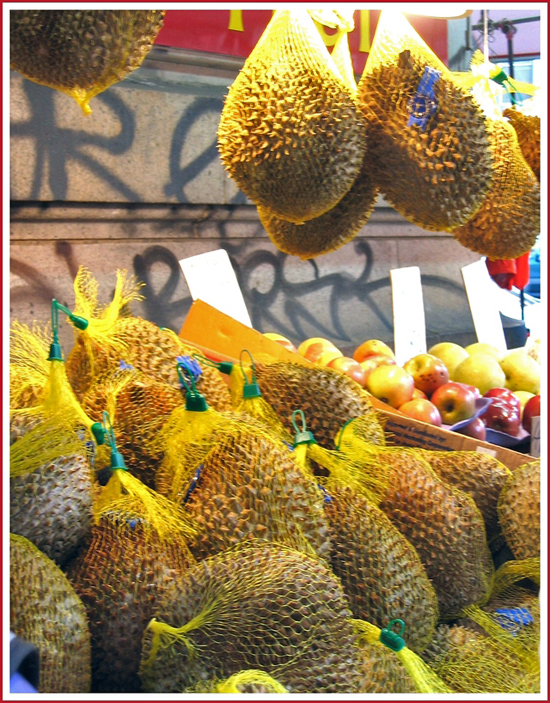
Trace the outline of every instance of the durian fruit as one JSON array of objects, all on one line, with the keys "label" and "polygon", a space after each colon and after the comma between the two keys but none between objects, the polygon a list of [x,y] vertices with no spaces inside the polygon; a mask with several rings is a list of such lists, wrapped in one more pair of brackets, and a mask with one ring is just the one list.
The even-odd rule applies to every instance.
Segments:
[{"label": "durian fruit", "polygon": [[437,475],[445,482],[454,486],[472,496],[484,519],[487,538],[490,547],[498,545],[497,537],[501,532],[498,520],[497,505],[500,493],[506,481],[511,475],[510,470],[501,462],[488,454],[472,451],[424,451],[423,455]]},{"label": "durian fruit", "polygon": [[482,111],[467,90],[461,87],[444,64],[439,60],[402,15],[390,10],[382,10],[364,71],[359,83],[359,104],[368,124],[368,149],[372,156],[375,181],[384,197],[398,212],[411,222],[427,230],[448,232],[465,223],[476,213],[489,189],[492,177],[492,165],[486,126]]},{"label": "durian fruit", "polygon": [[393,652],[383,645],[378,646],[373,645],[363,645],[361,649],[363,656],[363,671],[365,675],[366,684],[361,693],[377,694],[384,693],[392,694],[403,693],[417,693],[417,690],[403,663],[397,658]]},{"label": "durian fruit", "polygon": [[12,632],[36,646],[39,652],[40,665],[38,693],[88,693],[90,689],[91,674],[90,663],[90,635],[84,607],[67,578],[56,564],[46,556],[31,542],[22,536],[10,534],[10,590],[9,594],[10,608],[9,625]]},{"label": "durian fruit", "polygon": [[276,412],[289,431],[293,432],[292,413],[297,409],[301,409],[307,418],[309,428],[320,445],[329,449],[334,447],[334,437],[343,425],[352,418],[366,415],[372,418],[370,441],[376,444],[385,444],[385,439],[383,429],[378,422],[367,393],[352,379],[337,371],[322,367],[311,366],[290,362],[279,362],[258,367],[258,381],[263,395]]},{"label": "durian fruit", "polygon": [[408,647],[419,654],[430,643],[439,617],[439,611],[436,594],[416,551],[382,511],[362,496],[349,489],[331,490],[325,504],[331,532],[331,545],[330,561],[333,571],[340,579],[355,618],[366,620],[383,629],[392,619],[399,618],[406,623],[406,642]]},{"label": "durian fruit", "polygon": [[90,113],[89,100],[115,83],[122,80],[132,71],[138,68],[151,48],[158,33],[162,27],[165,10],[30,10],[10,11],[10,67],[32,81],[56,89],[73,97],[86,114]]},{"label": "durian fruit", "polygon": [[506,482],[501,492],[497,507],[500,524],[505,538],[515,558],[521,560],[540,556],[540,460],[524,464],[515,470]]},{"label": "durian fruit", "polygon": [[193,560],[181,535],[173,534],[168,538],[161,538],[138,512],[134,515],[114,505],[112,509],[106,510],[92,529],[91,538],[88,545],[68,567],[67,575],[83,603],[89,618],[92,648],[92,692],[119,693],[133,693],[142,690],[138,673],[142,634],[155,609],[158,600],[175,579],[188,569]]},{"label": "durian fruit", "polygon": [[278,681],[291,693],[358,693],[366,683],[360,665],[361,660],[346,599],[339,582],[323,562],[281,545],[252,542],[220,553],[199,563],[186,574],[173,582],[144,634],[140,672],[144,690],[150,693],[186,692],[201,680],[224,679],[244,669],[260,669]]},{"label": "durian fruit", "polygon": [[10,531],[28,538],[46,555],[60,566],[64,565],[90,530],[92,523],[92,473],[86,453],[85,443],[71,429],[64,426],[60,418],[54,416],[46,420],[22,416],[24,425],[13,431],[14,419],[9,423],[14,440],[10,447]]},{"label": "durian fruit", "polygon": [[160,430],[172,411],[184,403],[183,393],[178,389],[132,368],[123,368],[113,372],[109,371],[99,377],[82,398],[82,406],[92,419],[101,422],[104,410],[108,411],[112,421],[119,449],[132,468],[134,475],[149,487],[154,487],[156,473],[162,457],[161,453],[150,449],[151,442]]},{"label": "durian fruit", "polygon": [[384,463],[391,468],[387,491],[379,506],[416,550],[437,593],[441,619],[447,620],[457,616],[466,605],[484,603],[488,599],[494,570],[493,564],[487,544],[483,517],[470,496],[440,479],[418,451],[413,449],[397,448],[373,448],[371,461],[365,459],[365,471],[375,473],[380,471],[377,464]]},{"label": "durian fruit", "polygon": [[351,188],[335,206],[324,214],[301,224],[296,224],[284,220],[274,215],[266,207],[258,206],[259,218],[274,245],[282,252],[300,257],[302,259],[310,259],[336,250],[353,239],[367,222],[374,208],[379,188],[374,184],[372,175],[373,167],[369,152],[365,152],[361,168]]},{"label": "durian fruit", "polygon": [[504,119],[487,119],[487,126],[493,161],[493,176],[491,187],[479,209],[469,221],[452,230],[453,237],[464,246],[493,260],[517,258],[532,248],[540,232],[540,185],[522,154],[514,128]]},{"label": "durian fruit", "polygon": [[505,109],[503,115],[508,118],[517,135],[518,142],[525,160],[532,170],[538,181],[540,182],[540,118],[538,115],[528,114],[520,107],[516,105],[514,107]]},{"label": "durian fruit", "polygon": [[350,189],[360,170],[366,147],[365,127],[353,95],[339,72],[306,9],[276,10],[266,29],[230,88],[223,108],[218,131],[218,143],[221,159],[230,176],[255,204],[269,210],[274,216],[297,224],[319,217],[336,205]]},{"label": "durian fruit", "polygon": [[[328,559],[330,551],[329,530],[323,510],[323,495],[313,478],[302,473],[288,448],[268,435],[245,426],[238,431],[224,434],[205,457],[201,465],[200,476],[186,503],[192,523],[197,526],[198,534],[189,545],[197,559],[202,559],[244,541],[256,538],[287,545],[310,555]],[[180,490],[172,493],[183,497],[190,487],[187,480]]]},{"label": "durian fruit", "polygon": [[466,646],[469,641],[476,641],[486,638],[486,633],[480,632],[470,626],[462,625],[441,623],[437,626],[430,644],[421,654],[422,659],[430,665],[435,661],[440,660],[452,650],[456,650]]}]

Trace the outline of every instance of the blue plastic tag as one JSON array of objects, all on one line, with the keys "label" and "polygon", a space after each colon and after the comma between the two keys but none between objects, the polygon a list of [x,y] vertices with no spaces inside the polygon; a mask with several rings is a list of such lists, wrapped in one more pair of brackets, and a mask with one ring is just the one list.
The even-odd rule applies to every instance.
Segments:
[{"label": "blue plastic tag", "polygon": [[188,356],[176,356],[176,362],[185,368],[185,369],[192,378],[193,380],[197,380],[202,373],[202,369],[196,360]]},{"label": "blue plastic tag", "polygon": [[522,627],[527,626],[533,623],[533,617],[527,608],[500,608],[495,610],[499,624],[505,629],[514,633],[519,630],[518,626]]},{"label": "blue plastic tag", "polygon": [[134,370],[134,366],[131,365],[121,359],[120,361],[119,368],[121,370]]},{"label": "blue plastic tag", "polygon": [[330,503],[334,500],[333,499],[327,491],[322,485],[318,484],[318,488],[320,489],[323,494],[324,502],[326,503]]},{"label": "blue plastic tag", "polygon": [[441,74],[440,72],[427,66],[425,66],[423,75],[418,86],[416,93],[408,102],[408,107],[410,114],[408,126],[417,125],[425,132],[428,123],[431,117],[437,108],[437,102],[435,96],[434,88],[439,81]]},{"label": "blue plastic tag", "polygon": [[189,487],[183,500],[183,504],[187,503],[192,493],[196,487],[199,480],[203,468],[203,464],[200,464],[193,478],[190,483]]}]

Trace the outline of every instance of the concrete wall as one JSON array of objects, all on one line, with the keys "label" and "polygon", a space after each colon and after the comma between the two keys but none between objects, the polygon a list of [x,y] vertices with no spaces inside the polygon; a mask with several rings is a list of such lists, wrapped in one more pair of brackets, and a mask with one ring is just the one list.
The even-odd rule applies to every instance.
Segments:
[{"label": "concrete wall", "polygon": [[393,337],[389,269],[414,264],[421,267],[429,345],[442,339],[467,344],[475,338],[459,268],[480,258],[457,244],[449,234],[427,232],[409,223],[381,202],[357,238],[337,251],[306,263],[276,251],[259,222],[255,208],[224,173],[216,148],[216,131],[225,92],[236,71],[188,66],[165,67],[152,60],[129,79],[91,100],[92,114],[86,117],[69,97],[11,74],[11,149],[10,316],[25,322],[48,319],[52,296],[71,306],[73,302],[72,282],[79,265],[86,265],[99,280],[101,297],[107,301],[114,285],[116,268],[125,268],[145,282],[145,299],[135,310],[158,324],[179,330],[192,301],[177,260],[217,248],[226,248],[237,273],[254,326],[261,331],[276,331],[298,342],[309,336],[328,336],[345,351],[370,337],[391,342]]}]

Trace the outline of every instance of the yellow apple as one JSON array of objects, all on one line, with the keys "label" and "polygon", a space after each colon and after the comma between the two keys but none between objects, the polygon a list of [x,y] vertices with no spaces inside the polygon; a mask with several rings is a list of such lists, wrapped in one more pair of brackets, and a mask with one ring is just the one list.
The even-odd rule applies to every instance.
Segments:
[{"label": "yellow apple", "polygon": [[292,341],[285,337],[279,334],[275,333],[268,332],[263,334],[263,336],[282,345],[282,346],[295,353],[297,353],[297,350],[295,346]]},{"label": "yellow apple", "polygon": [[534,397],[535,394],[525,391],[521,390],[517,390],[512,393],[519,399],[521,412],[523,412],[525,405],[530,398]]},{"label": "yellow apple", "polygon": [[505,374],[497,360],[491,355],[479,353],[468,357],[461,362],[456,368],[454,372],[454,381],[467,384],[476,387],[483,396],[491,388],[504,388]]},{"label": "yellow apple", "polygon": [[395,355],[389,346],[380,340],[373,339],[366,341],[356,348],[353,354],[353,359],[360,363],[372,356],[384,355],[390,357],[391,359],[395,359]]},{"label": "yellow apple", "polygon": [[499,349],[492,345],[486,343],[476,342],[465,347],[466,352],[471,356],[479,353],[488,355],[493,356],[499,363],[504,356]]},{"label": "yellow apple", "polygon": [[330,349],[325,350],[317,360],[315,364],[322,366],[328,366],[334,359],[343,357],[343,353],[336,348]]},{"label": "yellow apple", "polygon": [[431,347],[428,351],[428,353],[440,359],[444,364],[448,370],[450,379],[453,379],[453,374],[455,369],[461,361],[468,357],[468,353],[465,348],[457,344],[450,342],[442,342]]},{"label": "yellow apple", "polygon": [[397,408],[412,399],[413,392],[415,387],[413,377],[401,367],[396,365],[381,365],[376,368],[368,375],[366,383],[366,388],[373,396],[395,408]]},{"label": "yellow apple", "polygon": [[500,363],[501,368],[505,375],[505,387],[512,391],[526,391],[535,395],[540,392],[540,365],[523,349],[518,349],[508,353]]},{"label": "yellow apple", "polygon": [[334,351],[338,351],[334,344],[330,341],[324,338],[310,338],[301,343],[298,348],[298,352],[299,354],[313,363],[317,363],[319,358],[321,357],[323,353],[329,350]]}]

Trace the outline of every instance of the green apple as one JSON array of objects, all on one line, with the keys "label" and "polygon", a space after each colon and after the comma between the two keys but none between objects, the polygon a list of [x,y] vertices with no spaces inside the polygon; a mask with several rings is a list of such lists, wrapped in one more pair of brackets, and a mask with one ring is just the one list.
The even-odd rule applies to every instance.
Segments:
[{"label": "green apple", "polygon": [[453,380],[453,374],[455,369],[461,361],[468,357],[468,352],[460,345],[450,342],[442,342],[431,347],[428,351],[428,353],[440,359],[446,367],[449,373],[449,377]]},{"label": "green apple", "polygon": [[530,398],[534,397],[535,394],[521,390],[513,391],[513,394],[519,399],[521,412],[523,412],[525,405]]},{"label": "green apple", "polygon": [[471,356],[481,353],[482,354],[486,354],[492,356],[499,362],[501,361],[504,355],[499,349],[492,345],[486,343],[476,342],[465,347],[466,352]]},{"label": "green apple", "polygon": [[497,360],[493,356],[486,354],[478,353],[463,360],[456,368],[454,374],[454,381],[474,386],[484,395],[487,391],[493,388],[503,388],[505,383],[506,377],[504,372]]},{"label": "green apple", "polygon": [[512,391],[526,391],[535,395],[540,392],[540,365],[523,349],[518,349],[508,353],[500,363],[501,368],[505,375],[505,387]]}]

